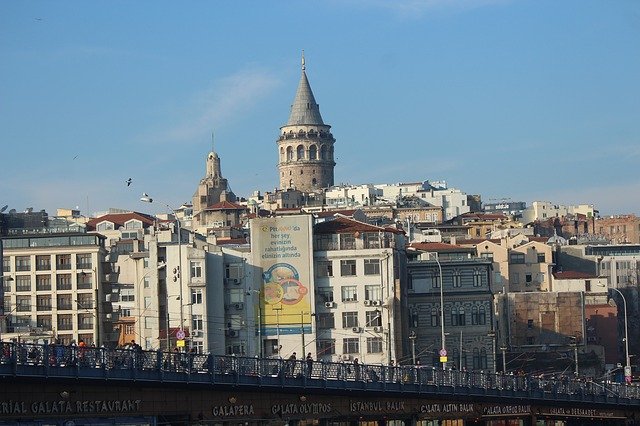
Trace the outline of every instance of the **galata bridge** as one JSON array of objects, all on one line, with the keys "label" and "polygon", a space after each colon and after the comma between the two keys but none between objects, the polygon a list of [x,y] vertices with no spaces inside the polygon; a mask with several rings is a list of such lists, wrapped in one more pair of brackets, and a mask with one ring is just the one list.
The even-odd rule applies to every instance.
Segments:
[{"label": "galata bridge", "polygon": [[640,387],[633,384],[621,384],[566,377],[551,379],[527,376],[445,370],[415,366],[393,366],[256,358],[133,350],[4,343],[0,361],[0,425],[287,425],[371,426],[376,425],[412,426],[511,425],[640,425]]}]

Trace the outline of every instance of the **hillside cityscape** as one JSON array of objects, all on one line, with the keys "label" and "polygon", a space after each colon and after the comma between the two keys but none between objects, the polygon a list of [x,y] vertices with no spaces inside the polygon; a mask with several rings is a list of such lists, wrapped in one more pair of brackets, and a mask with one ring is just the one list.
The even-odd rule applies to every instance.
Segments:
[{"label": "hillside cityscape", "polygon": [[[483,200],[481,194],[468,194],[443,180],[391,183],[336,184],[335,168],[341,140],[324,120],[309,81],[303,55],[300,78],[286,123],[280,128],[274,151],[279,188],[236,195],[222,173],[223,160],[214,149],[202,155],[203,175],[190,199],[177,206],[164,201],[161,193],[140,192],[139,210],[112,209],[94,215],[76,208],[60,208],[55,212],[6,205],[0,214],[2,301],[0,330],[2,341],[91,346],[113,348],[139,344],[143,349],[268,358],[310,357],[317,361],[395,365],[417,365],[458,370],[532,374],[540,377],[581,376],[624,382],[637,378],[640,346],[640,218],[628,211],[602,217],[594,204],[563,205],[563,200]],[[126,178],[121,184],[136,191],[136,182]],[[286,105],[275,106],[286,114]]]}]

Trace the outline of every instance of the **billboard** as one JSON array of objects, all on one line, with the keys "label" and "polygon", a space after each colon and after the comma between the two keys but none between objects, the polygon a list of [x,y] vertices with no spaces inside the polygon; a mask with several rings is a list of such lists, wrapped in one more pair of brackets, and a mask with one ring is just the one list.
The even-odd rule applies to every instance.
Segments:
[{"label": "billboard", "polygon": [[305,333],[311,333],[313,248],[311,215],[297,215],[295,216],[260,218],[251,220],[251,248],[254,265],[260,269],[262,280],[260,291],[260,304],[258,310],[264,335],[300,334],[303,329]]}]

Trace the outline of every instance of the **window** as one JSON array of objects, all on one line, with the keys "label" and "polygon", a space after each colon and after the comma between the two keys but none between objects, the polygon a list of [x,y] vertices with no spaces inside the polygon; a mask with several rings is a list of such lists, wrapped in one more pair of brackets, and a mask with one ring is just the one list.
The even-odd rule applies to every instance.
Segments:
[{"label": "window", "polygon": [[76,277],[77,283],[77,289],[91,289],[92,287],[92,277],[91,273],[79,272]]},{"label": "window", "polygon": [[16,301],[16,311],[19,312],[26,312],[31,311],[31,296],[17,296]]},{"label": "window", "polygon": [[90,269],[92,268],[92,264],[91,255],[89,254],[77,254],[76,257],[76,268],[79,269]]},{"label": "window", "polygon": [[482,271],[479,269],[474,269],[473,276],[473,285],[474,287],[478,287],[482,286]]},{"label": "window", "polygon": [[364,274],[367,275],[380,275],[380,260],[378,259],[364,259]]},{"label": "window", "polygon": [[451,312],[451,325],[453,326],[457,326],[458,324],[458,311],[457,307],[452,307]]},{"label": "window", "polygon": [[478,325],[479,323],[479,309],[477,306],[473,306],[471,312],[471,324],[474,325]]},{"label": "window", "polygon": [[144,298],[144,308],[146,309],[150,307],[152,303],[151,299],[152,298],[147,296],[145,297]]},{"label": "window", "polygon": [[31,276],[29,275],[19,275],[17,276],[16,277],[16,292],[27,292],[31,291]]},{"label": "window", "polygon": [[228,294],[229,304],[243,303],[245,299],[245,291],[242,289],[233,288],[235,289],[230,289],[227,294]]},{"label": "window", "polygon": [[511,280],[510,278],[511,284],[519,284],[519,273],[512,273],[511,276]]},{"label": "window", "polygon": [[67,254],[63,254],[65,255],[57,255],[56,258],[56,269],[61,270],[67,270],[71,269],[71,255]]},{"label": "window", "polygon": [[52,319],[51,315],[38,315],[37,318],[36,322],[36,326],[43,329],[43,330],[48,331],[52,330]]},{"label": "window", "polygon": [[[131,317],[131,309],[126,308],[122,308],[121,311],[120,317]],[[129,333],[126,334],[133,334],[133,332]]]},{"label": "window", "polygon": [[358,327],[358,312],[343,312],[342,315],[342,326],[343,328],[347,328]]},{"label": "window", "polygon": [[433,327],[440,326],[440,314],[437,308],[432,308],[431,311],[430,320],[431,318],[431,324]]},{"label": "window", "polygon": [[458,310],[458,325],[462,326],[466,325],[466,316],[465,311],[463,307],[460,307]]},{"label": "window", "polygon": [[537,253],[537,262],[540,263],[545,263],[546,261],[546,257],[545,253]]},{"label": "window", "polygon": [[150,288],[150,281],[149,277],[144,277],[143,280],[143,288]]},{"label": "window", "polygon": [[200,262],[191,262],[190,266],[191,274],[191,278],[201,278],[202,276],[202,263]]},{"label": "window", "polygon": [[439,273],[433,272],[431,272],[431,277],[430,275],[431,281],[431,287],[434,288],[440,288],[440,280]]},{"label": "window", "polygon": [[191,294],[191,303],[194,304],[202,304],[203,302],[203,293],[202,289],[192,289]]},{"label": "window", "polygon": [[532,275],[531,273],[527,273],[525,276],[525,280],[526,286],[530,286],[532,282]]},{"label": "window", "polygon": [[230,279],[235,279],[239,280],[242,278],[243,274],[242,272],[243,268],[243,264],[241,263],[238,263],[234,264],[230,264],[226,266],[225,271],[225,278]]},{"label": "window", "polygon": [[524,264],[525,262],[525,257],[524,253],[510,253],[510,262],[508,263],[515,264]]},{"label": "window", "polygon": [[317,341],[317,353],[318,357],[325,355],[331,355],[335,354],[335,339],[322,339]]},{"label": "window", "polygon": [[31,267],[30,257],[28,256],[17,256],[15,257],[16,267],[16,271],[20,272],[21,271],[30,271]]},{"label": "window", "polygon": [[58,315],[57,318],[57,329],[60,330],[72,330],[72,315],[64,314],[66,315]]},{"label": "window", "polygon": [[381,337],[368,337],[367,340],[367,353],[382,353],[383,351],[383,342]]},{"label": "window", "polygon": [[37,275],[36,278],[36,291],[50,291],[51,289],[51,276],[49,275]]},{"label": "window", "polygon": [[201,315],[193,315],[192,318],[192,328],[194,332],[199,332],[196,334],[198,334],[204,330],[203,325],[203,316]]},{"label": "window", "polygon": [[380,248],[381,244],[381,236],[379,233],[375,233],[367,232],[368,233],[363,233],[363,244],[365,249],[378,248]]},{"label": "window", "polygon": [[154,322],[154,318],[147,316],[145,316],[144,319],[144,327],[145,329],[149,329],[153,328]]},{"label": "window", "polygon": [[39,311],[50,311],[51,309],[51,296],[49,295],[43,295],[41,296],[37,296],[36,299],[36,309]]},{"label": "window", "polygon": [[317,291],[318,298],[321,303],[334,302],[333,289],[332,287],[319,287],[318,286]]},{"label": "window", "polygon": [[409,311],[410,327],[415,328],[419,327],[419,314],[417,309],[412,307]]},{"label": "window", "polygon": [[585,280],[585,290],[586,292],[590,292],[591,290],[591,281],[589,280]]},{"label": "window", "polygon": [[352,250],[356,249],[355,237],[354,234],[346,233],[348,234],[340,234],[340,246],[341,250]]},{"label": "window", "polygon": [[486,310],[484,306],[480,306],[479,308],[478,319],[478,324],[483,325],[487,324],[486,323]]},{"label": "window", "polygon": [[304,147],[301,145],[300,144],[297,148],[297,160],[304,159]]},{"label": "window", "polygon": [[95,308],[94,307],[94,303],[93,296],[92,294],[78,294],[77,303],[77,305],[78,309],[82,309],[86,310]]},{"label": "window", "polygon": [[135,220],[130,220],[126,222],[125,221],[124,228],[129,230],[134,229],[141,229],[142,227],[142,222],[134,219]]},{"label": "window", "polygon": [[343,353],[346,354],[358,354],[359,352],[359,339],[357,338],[347,338],[343,339]]},{"label": "window", "polygon": [[344,286],[341,288],[342,296],[342,302],[353,302],[357,301],[357,287],[355,286]]},{"label": "window", "polygon": [[453,273],[452,280],[453,278],[453,287],[459,288],[462,284],[461,273],[459,270],[454,270]]},{"label": "window", "polygon": [[493,256],[495,255],[491,252],[482,252],[481,254],[480,252],[480,257],[484,259],[487,259],[493,261]]},{"label": "window", "polygon": [[366,318],[365,327],[377,327],[382,326],[382,321],[381,312],[377,310],[373,311],[367,311],[365,312]]},{"label": "window", "polygon": [[92,329],[93,327],[93,315],[91,314],[81,313],[83,314],[78,314],[78,328],[82,330]]},{"label": "window", "polygon": [[2,261],[3,267],[3,271],[4,273],[9,272],[11,272],[11,261],[10,257],[6,256],[7,257],[3,257]]},{"label": "window", "polygon": [[69,274],[58,274],[56,277],[56,289],[59,290],[71,290],[72,288],[72,284],[71,275]]},{"label": "window", "polygon": [[529,329],[533,329],[534,324],[534,320],[532,319],[528,319],[527,322],[527,328]]},{"label": "window", "polygon": [[51,257],[48,255],[37,255],[36,258],[36,270],[39,271],[46,271],[51,270]]},{"label": "window", "polygon": [[96,228],[96,230],[100,232],[101,231],[113,230],[114,228],[114,224],[110,222],[103,222],[99,224],[98,224]]},{"label": "window", "polygon": [[380,285],[375,284],[377,285],[365,285],[365,300],[374,301],[379,301],[382,299],[381,296],[381,289]]},{"label": "window", "polygon": [[319,277],[332,277],[333,275],[332,261],[328,260],[318,260],[316,263],[316,276]]},{"label": "window", "polygon": [[334,314],[332,313],[317,313],[316,316],[316,327],[319,329],[330,329],[335,328]]},{"label": "window", "polygon": [[120,292],[120,301],[125,302],[134,302],[135,300],[135,293],[133,288],[122,288]]}]

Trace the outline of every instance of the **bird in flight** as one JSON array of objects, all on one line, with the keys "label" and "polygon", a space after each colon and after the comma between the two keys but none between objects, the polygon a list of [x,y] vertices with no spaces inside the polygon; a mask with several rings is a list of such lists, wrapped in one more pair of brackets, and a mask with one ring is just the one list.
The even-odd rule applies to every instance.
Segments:
[{"label": "bird in flight", "polygon": [[125,182],[126,182],[127,186],[130,186],[132,182],[132,178],[128,178]]}]

